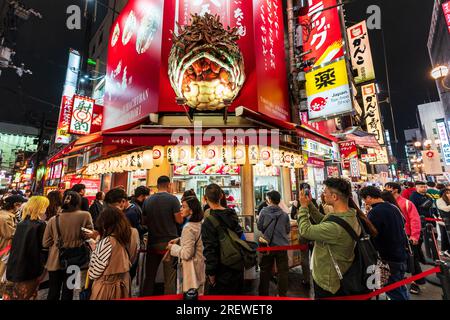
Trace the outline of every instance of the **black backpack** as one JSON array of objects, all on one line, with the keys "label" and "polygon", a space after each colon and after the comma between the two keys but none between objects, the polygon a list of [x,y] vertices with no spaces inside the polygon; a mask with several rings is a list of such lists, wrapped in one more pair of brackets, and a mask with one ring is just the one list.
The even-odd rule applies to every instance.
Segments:
[{"label": "black backpack", "polygon": [[380,265],[384,268],[388,268],[381,260],[379,253],[375,248],[371,240],[370,236],[365,229],[359,218],[357,218],[362,230],[360,236],[358,236],[352,227],[344,220],[331,214],[326,221],[330,221],[336,223],[346,230],[347,232],[356,243],[354,251],[355,255],[354,260],[350,268],[342,275],[338,266],[329,248],[329,251],[335,268],[341,280],[341,291],[346,295],[354,295],[365,294],[373,291],[381,286],[378,281],[379,279]]}]

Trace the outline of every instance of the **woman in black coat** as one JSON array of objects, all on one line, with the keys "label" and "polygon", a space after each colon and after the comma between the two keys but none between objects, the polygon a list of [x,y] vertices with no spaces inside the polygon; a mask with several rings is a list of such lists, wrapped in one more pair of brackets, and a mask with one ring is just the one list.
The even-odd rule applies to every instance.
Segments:
[{"label": "woman in black coat", "polygon": [[11,300],[28,300],[37,294],[38,287],[44,272],[44,266],[46,261],[45,252],[42,243],[44,232],[47,224],[42,220],[45,216],[46,210],[49,205],[49,201],[46,197],[36,196],[30,199],[26,204],[23,210],[22,220],[18,225],[12,243],[6,271],[6,277],[11,289],[10,296]]}]

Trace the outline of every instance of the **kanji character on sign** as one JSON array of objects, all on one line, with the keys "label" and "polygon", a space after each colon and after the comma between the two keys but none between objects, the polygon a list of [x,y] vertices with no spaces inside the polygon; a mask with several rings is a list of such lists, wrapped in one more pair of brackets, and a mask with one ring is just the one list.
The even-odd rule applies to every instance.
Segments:
[{"label": "kanji character on sign", "polygon": [[316,83],[315,84],[317,89],[319,90],[325,87],[327,87],[331,85],[335,85],[336,81],[335,71],[334,68],[331,68],[326,70],[315,75],[315,79]]}]

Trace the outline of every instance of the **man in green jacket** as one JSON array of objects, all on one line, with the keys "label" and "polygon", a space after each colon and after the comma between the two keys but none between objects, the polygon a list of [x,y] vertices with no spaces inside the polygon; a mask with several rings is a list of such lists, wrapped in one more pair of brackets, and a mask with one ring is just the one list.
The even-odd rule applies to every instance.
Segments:
[{"label": "man in green jacket", "polygon": [[[321,214],[311,202],[311,197],[305,195],[302,190],[300,194],[300,200],[301,206],[298,217],[299,232],[301,237],[315,241],[314,249],[312,255],[312,275],[314,283],[315,298],[323,298],[344,295],[340,283],[340,277],[336,267],[333,262],[334,259],[342,275],[349,269],[354,259],[354,251],[355,243],[348,233],[342,227],[335,223],[327,220],[330,215],[334,215],[348,222],[359,236],[361,232],[361,228],[358,222],[356,211],[348,206],[349,198],[352,196],[350,183],[343,179],[339,178],[330,178],[324,182],[325,186],[324,195],[325,202],[333,207],[333,212],[327,215]],[[310,217],[318,224],[312,225],[310,221]]]}]

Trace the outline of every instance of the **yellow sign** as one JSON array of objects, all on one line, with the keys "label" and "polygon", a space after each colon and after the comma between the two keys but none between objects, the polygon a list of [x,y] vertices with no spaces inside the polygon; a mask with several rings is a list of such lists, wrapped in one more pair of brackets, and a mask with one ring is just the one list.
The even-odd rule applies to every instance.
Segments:
[{"label": "yellow sign", "polygon": [[317,69],[306,74],[306,91],[308,99],[308,114],[310,120],[315,120],[324,119],[334,115],[338,115],[349,112],[353,110],[352,102],[346,64],[345,60],[341,60]]}]

